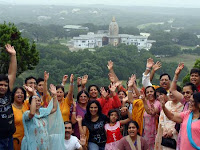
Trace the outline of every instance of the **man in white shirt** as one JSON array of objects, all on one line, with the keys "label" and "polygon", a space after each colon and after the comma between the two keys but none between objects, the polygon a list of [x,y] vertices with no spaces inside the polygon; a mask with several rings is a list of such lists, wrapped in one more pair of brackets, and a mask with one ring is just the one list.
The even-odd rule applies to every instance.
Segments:
[{"label": "man in white shirt", "polygon": [[79,140],[76,136],[70,135],[73,133],[72,124],[73,123],[66,121],[68,122],[64,122],[65,128],[65,149],[68,150],[84,150],[85,148],[86,138],[83,136],[81,136],[81,141],[79,141]]}]

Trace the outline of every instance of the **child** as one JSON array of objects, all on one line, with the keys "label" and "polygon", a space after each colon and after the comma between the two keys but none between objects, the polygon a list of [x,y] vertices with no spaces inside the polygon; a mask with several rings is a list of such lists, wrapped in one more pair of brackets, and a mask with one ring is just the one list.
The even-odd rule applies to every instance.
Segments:
[{"label": "child", "polygon": [[119,114],[118,110],[114,109],[113,109],[108,112],[109,120],[110,120],[109,123],[105,124],[105,129],[107,137],[106,145],[105,146],[105,150],[115,150],[117,149],[117,145],[119,141],[122,137],[122,135],[120,131],[120,126],[125,124],[129,122],[131,119],[131,115],[127,108],[128,107],[122,107],[121,110],[121,112],[126,112],[128,113],[128,117],[127,119],[118,121],[119,119]]}]

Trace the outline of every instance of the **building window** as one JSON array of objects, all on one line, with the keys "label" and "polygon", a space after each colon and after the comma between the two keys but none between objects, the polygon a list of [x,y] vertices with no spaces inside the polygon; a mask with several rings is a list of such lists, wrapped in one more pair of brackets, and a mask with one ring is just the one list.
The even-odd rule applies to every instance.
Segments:
[{"label": "building window", "polygon": [[85,43],[87,41],[82,41],[82,43]]}]

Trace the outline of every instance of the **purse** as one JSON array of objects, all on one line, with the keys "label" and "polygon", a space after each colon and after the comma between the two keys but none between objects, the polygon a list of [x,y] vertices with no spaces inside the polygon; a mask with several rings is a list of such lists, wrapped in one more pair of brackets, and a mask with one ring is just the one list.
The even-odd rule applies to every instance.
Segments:
[{"label": "purse", "polygon": [[162,137],[162,140],[161,145],[167,147],[171,148],[176,149],[176,140],[175,139]]}]

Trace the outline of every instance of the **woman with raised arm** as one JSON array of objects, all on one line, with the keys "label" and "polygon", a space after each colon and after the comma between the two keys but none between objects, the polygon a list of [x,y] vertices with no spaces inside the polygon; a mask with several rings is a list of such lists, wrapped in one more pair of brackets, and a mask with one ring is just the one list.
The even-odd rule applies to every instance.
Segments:
[{"label": "woman with raised arm", "polygon": [[71,121],[74,126],[74,135],[78,138],[80,139],[80,136],[78,124],[76,118],[78,116],[82,116],[80,117],[84,118],[86,112],[86,108],[88,103],[89,97],[89,95],[87,91],[81,90],[83,91],[80,91],[77,95],[77,102],[73,102],[73,106],[72,110],[73,110],[71,114]]},{"label": "woman with raised arm", "polygon": [[35,90],[30,87],[25,86],[26,90],[34,94],[29,98],[30,106],[30,111],[26,111],[23,115],[23,120],[25,135],[22,141],[22,145],[21,150],[53,150],[57,149],[64,150],[64,126],[57,100],[57,95],[56,88],[55,86],[51,84],[50,86],[50,90],[53,98],[49,104],[47,108],[41,108],[41,99],[37,94]]},{"label": "woman with raised arm", "polygon": [[[180,63],[177,68],[176,68],[174,77],[172,81],[171,88],[170,87],[171,92],[176,99],[184,105],[183,112],[188,110],[189,108],[189,101],[192,94],[197,91],[197,90],[196,86],[192,83],[186,83],[183,87],[182,93],[178,91],[177,90],[177,85],[178,77],[180,73],[184,67],[184,63]],[[181,131],[181,125],[178,125],[177,123],[176,128],[178,131],[179,129],[179,133],[177,143],[177,148],[178,150],[180,149],[180,145],[182,136],[180,135]]]},{"label": "woman with raised arm", "polygon": [[27,111],[26,107],[24,107],[24,101],[26,98],[26,91],[22,88],[24,87],[17,87],[13,89],[11,96],[12,107],[14,115],[14,121],[16,129],[15,133],[13,135],[13,139],[14,149],[17,150],[21,150],[21,143],[24,136],[24,130],[22,118],[23,118],[23,114],[26,110]]},{"label": "woman with raised arm", "polygon": [[181,123],[182,125],[181,133],[181,137],[180,150],[200,150],[200,128],[200,93],[194,93],[191,97],[189,101],[189,110],[184,112],[178,113],[173,113],[166,108],[164,98],[161,99],[162,108],[164,112],[168,119],[173,121],[177,123]]},{"label": "woman with raised arm", "polygon": [[155,136],[156,138],[157,131],[157,127],[159,115],[161,110],[161,106],[159,101],[157,100],[156,99],[156,94],[155,89],[151,86],[149,86],[145,88],[145,93],[140,95],[142,96],[140,97],[143,101],[145,110],[143,118],[144,120],[143,124],[144,128],[143,135],[148,144],[149,148],[149,150],[154,150]]},{"label": "woman with raised arm", "polygon": [[136,121],[130,121],[128,124],[128,133],[129,135],[124,137],[119,141],[118,146],[118,150],[148,150],[148,145],[145,139],[139,135],[139,127]]}]

